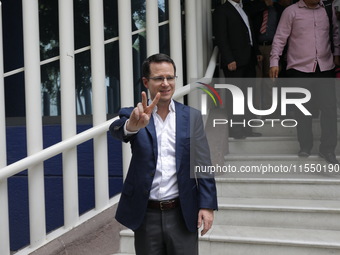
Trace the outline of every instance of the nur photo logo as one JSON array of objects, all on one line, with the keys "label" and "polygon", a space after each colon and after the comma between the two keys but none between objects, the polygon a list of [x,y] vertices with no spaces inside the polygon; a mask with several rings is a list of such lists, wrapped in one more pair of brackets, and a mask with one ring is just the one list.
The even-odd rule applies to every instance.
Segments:
[{"label": "nur photo logo", "polygon": [[[254,104],[253,88],[252,84],[253,80],[233,80],[230,83],[213,82],[214,86],[203,82],[196,82],[196,88],[202,91],[201,95],[201,112],[204,117],[209,114],[209,109],[215,107],[222,106],[222,103],[229,104],[225,110],[225,118],[212,118],[212,126],[215,127],[218,125],[227,125],[231,127],[239,125],[246,127],[263,127],[265,122],[269,122],[270,126],[273,127],[279,124],[283,127],[291,128],[297,126],[297,120],[292,116],[287,114],[287,109],[292,112],[291,108],[299,111],[306,116],[311,116],[311,112],[306,108],[306,104],[311,100],[311,94],[309,90],[305,88],[297,86],[301,81],[295,81],[293,84],[291,80],[287,81],[287,86],[272,87],[272,103],[270,107],[263,109]],[[247,110],[255,117],[252,119],[240,118],[237,116],[245,116]],[[245,91],[241,89],[242,82],[246,82],[249,83]],[[228,117],[227,112],[231,110],[234,117]],[[209,105],[208,102],[208,95],[213,102]],[[272,115],[275,113],[279,113],[278,117]],[[222,101],[221,94],[225,98],[223,103]]]},{"label": "nur photo logo", "polygon": [[218,101],[220,106],[224,105],[223,104],[221,97],[214,87],[202,82],[197,82],[197,83],[202,85],[205,87],[197,87],[197,89],[199,89],[203,91],[204,92],[206,92],[201,95],[201,103],[202,101],[201,109],[202,115],[206,115],[207,113],[207,95],[209,95],[212,100],[213,101],[215,106],[217,106],[217,101]]}]

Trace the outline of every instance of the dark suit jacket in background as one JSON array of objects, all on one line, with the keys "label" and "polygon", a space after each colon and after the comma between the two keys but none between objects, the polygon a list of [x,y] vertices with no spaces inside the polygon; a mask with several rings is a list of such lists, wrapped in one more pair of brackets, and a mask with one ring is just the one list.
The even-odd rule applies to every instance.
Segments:
[{"label": "dark suit jacket in background", "polygon": [[[200,178],[196,179],[190,177],[190,168],[194,165],[211,165],[209,148],[204,131],[202,119],[200,112],[194,109],[179,103],[175,101],[176,115],[176,167],[179,193],[179,197],[181,209],[185,223],[189,231],[193,232],[197,231],[197,226],[198,212],[200,208],[217,209],[217,202],[215,182],[214,178]],[[122,108],[119,114],[120,119],[111,124],[110,131],[113,137],[120,140],[131,144],[132,156],[128,172],[123,188],[116,215],[116,219],[122,224],[135,231],[141,224],[144,218],[146,212],[152,183],[156,168],[158,152],[155,126],[153,117],[151,117],[149,124],[134,135],[125,137],[123,128],[126,121],[129,117],[133,108]]]},{"label": "dark suit jacket in background", "polygon": [[254,32],[252,28],[251,19],[249,19],[250,24],[252,33],[253,48],[252,45],[251,47],[249,33],[248,29],[241,16],[232,4],[227,1],[226,3],[217,7],[216,8],[213,14],[213,28],[215,39],[216,44],[219,48],[221,59],[221,68],[226,68],[229,63],[236,61],[238,67],[246,66],[253,61],[256,66],[256,55],[260,55]]}]

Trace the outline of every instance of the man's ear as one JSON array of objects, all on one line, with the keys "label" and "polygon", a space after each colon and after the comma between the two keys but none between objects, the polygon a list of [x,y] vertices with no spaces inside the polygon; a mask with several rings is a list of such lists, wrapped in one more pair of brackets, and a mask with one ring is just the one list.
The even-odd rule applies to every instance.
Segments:
[{"label": "man's ear", "polygon": [[148,79],[144,77],[142,77],[142,81],[144,86],[148,89]]}]

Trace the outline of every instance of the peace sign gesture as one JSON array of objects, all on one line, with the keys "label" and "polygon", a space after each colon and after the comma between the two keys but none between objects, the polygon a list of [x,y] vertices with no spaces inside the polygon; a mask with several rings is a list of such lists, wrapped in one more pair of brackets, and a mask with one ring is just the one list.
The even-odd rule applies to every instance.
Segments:
[{"label": "peace sign gesture", "polygon": [[135,132],[142,128],[146,127],[148,125],[152,112],[154,108],[157,104],[160,98],[160,93],[158,92],[152,102],[148,107],[147,102],[147,97],[145,92],[143,90],[142,95],[142,102],[139,102],[132,112],[128,121],[127,122],[126,127],[127,131],[131,132]]}]

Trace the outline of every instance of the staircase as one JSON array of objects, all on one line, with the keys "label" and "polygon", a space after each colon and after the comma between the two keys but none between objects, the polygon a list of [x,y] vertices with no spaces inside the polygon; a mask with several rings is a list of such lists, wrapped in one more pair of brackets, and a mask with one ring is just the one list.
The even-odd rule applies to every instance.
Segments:
[{"label": "staircase", "polygon": [[[225,158],[225,165],[233,166],[237,169],[261,169],[265,166],[270,166],[274,169],[285,169],[286,172],[275,171],[262,173],[252,172],[241,173],[237,172],[220,175],[216,177],[219,205],[219,209],[216,213],[213,228],[204,236],[200,238],[200,254],[222,255],[309,255],[340,254],[340,168],[333,168],[333,173],[321,158],[317,156],[318,140],[320,134],[319,121],[315,120],[313,125],[315,137],[314,149],[311,156],[307,159],[302,159],[296,156],[299,148],[296,138],[296,128],[270,127],[269,123],[255,131],[263,133],[263,137],[240,140],[229,139],[229,153]],[[129,230],[122,230],[121,235],[121,254],[134,254],[133,237],[133,232]],[[340,156],[340,145],[335,153]]]}]

